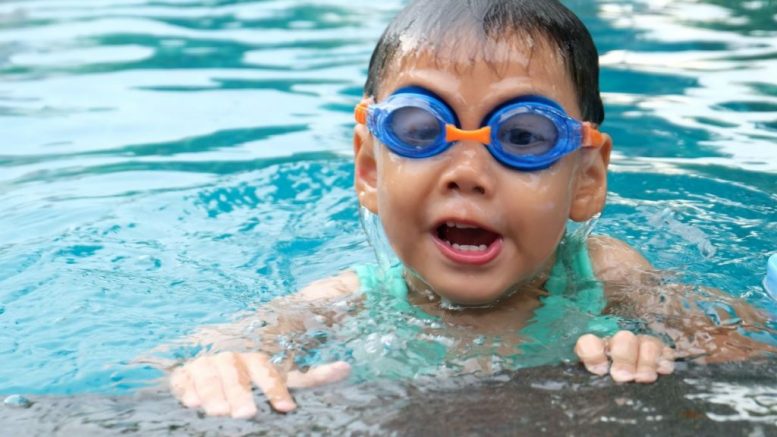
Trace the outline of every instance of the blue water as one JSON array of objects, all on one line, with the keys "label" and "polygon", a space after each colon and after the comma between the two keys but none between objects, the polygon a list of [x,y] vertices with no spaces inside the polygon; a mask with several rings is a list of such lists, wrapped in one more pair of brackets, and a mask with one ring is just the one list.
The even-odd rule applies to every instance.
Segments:
[{"label": "blue water", "polygon": [[[177,340],[198,326],[229,321],[303,285],[374,257],[360,229],[350,163],[352,107],[358,101],[373,43],[403,1],[374,2],[251,0],[108,0],[0,1],[0,352],[0,393],[65,394],[88,392],[122,393],[150,383],[160,372],[132,361],[158,345]],[[602,86],[609,116],[604,127],[616,141],[608,207],[596,231],[618,237],[639,248],[656,266],[681,273],[685,282],[717,287],[762,307],[775,307],[760,287],[768,255],[777,252],[777,26],[777,7],[773,2],[675,1],[567,1],[591,28],[603,56]]]}]

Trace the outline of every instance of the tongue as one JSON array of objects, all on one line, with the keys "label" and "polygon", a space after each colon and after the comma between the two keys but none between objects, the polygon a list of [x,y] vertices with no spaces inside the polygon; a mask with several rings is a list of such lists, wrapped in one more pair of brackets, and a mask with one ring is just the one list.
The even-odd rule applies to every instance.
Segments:
[{"label": "tongue", "polygon": [[473,229],[463,229],[452,227],[443,226],[441,234],[441,239],[448,241],[452,244],[478,246],[484,245],[489,246],[495,242],[498,238],[498,234],[479,228]]}]

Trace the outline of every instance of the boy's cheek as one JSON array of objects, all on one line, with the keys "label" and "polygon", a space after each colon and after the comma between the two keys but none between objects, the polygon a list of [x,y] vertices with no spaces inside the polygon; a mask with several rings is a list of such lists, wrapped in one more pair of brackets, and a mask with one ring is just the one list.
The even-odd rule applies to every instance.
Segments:
[{"label": "boy's cheek", "polygon": [[429,193],[435,185],[432,169],[423,162],[412,162],[392,156],[379,162],[377,175],[377,188],[378,206],[380,210],[385,211],[389,208],[405,209],[413,206],[413,210],[420,208],[425,204]]},{"label": "boy's cheek", "polygon": [[429,178],[431,174],[435,173],[436,164],[440,161],[434,157],[422,159],[410,159],[397,156],[387,151],[384,146],[380,146],[377,152],[377,163],[379,183],[386,187],[391,187],[397,184],[404,184],[421,182]]},{"label": "boy's cheek", "polygon": [[377,200],[377,207],[384,226],[407,227],[416,222],[417,218],[422,214],[422,200],[415,197],[410,186],[401,186],[397,184],[391,187],[383,187],[378,191]]}]

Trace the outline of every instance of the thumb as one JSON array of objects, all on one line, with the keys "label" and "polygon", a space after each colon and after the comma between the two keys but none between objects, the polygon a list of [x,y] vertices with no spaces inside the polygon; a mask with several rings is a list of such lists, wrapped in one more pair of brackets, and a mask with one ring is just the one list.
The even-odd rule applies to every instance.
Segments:
[{"label": "thumb", "polygon": [[308,388],[335,383],[341,381],[349,376],[351,371],[351,366],[345,362],[341,361],[312,368],[306,372],[294,371],[288,372],[286,381],[289,388]]}]

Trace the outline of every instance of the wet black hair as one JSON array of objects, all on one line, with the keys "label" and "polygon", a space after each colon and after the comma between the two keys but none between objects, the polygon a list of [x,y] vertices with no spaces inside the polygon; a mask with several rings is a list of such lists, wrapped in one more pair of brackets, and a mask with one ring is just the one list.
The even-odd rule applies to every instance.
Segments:
[{"label": "wet black hair", "polygon": [[598,51],[588,30],[577,16],[557,0],[414,0],[400,12],[382,35],[372,55],[365,90],[366,95],[375,96],[384,77],[399,56],[404,56],[403,44],[408,41],[415,41],[437,49],[446,44],[456,45],[450,42],[463,32],[478,32],[487,41],[524,37],[543,39],[558,50],[576,89],[578,102],[584,121],[602,124],[605,115],[599,87],[599,62]]}]

